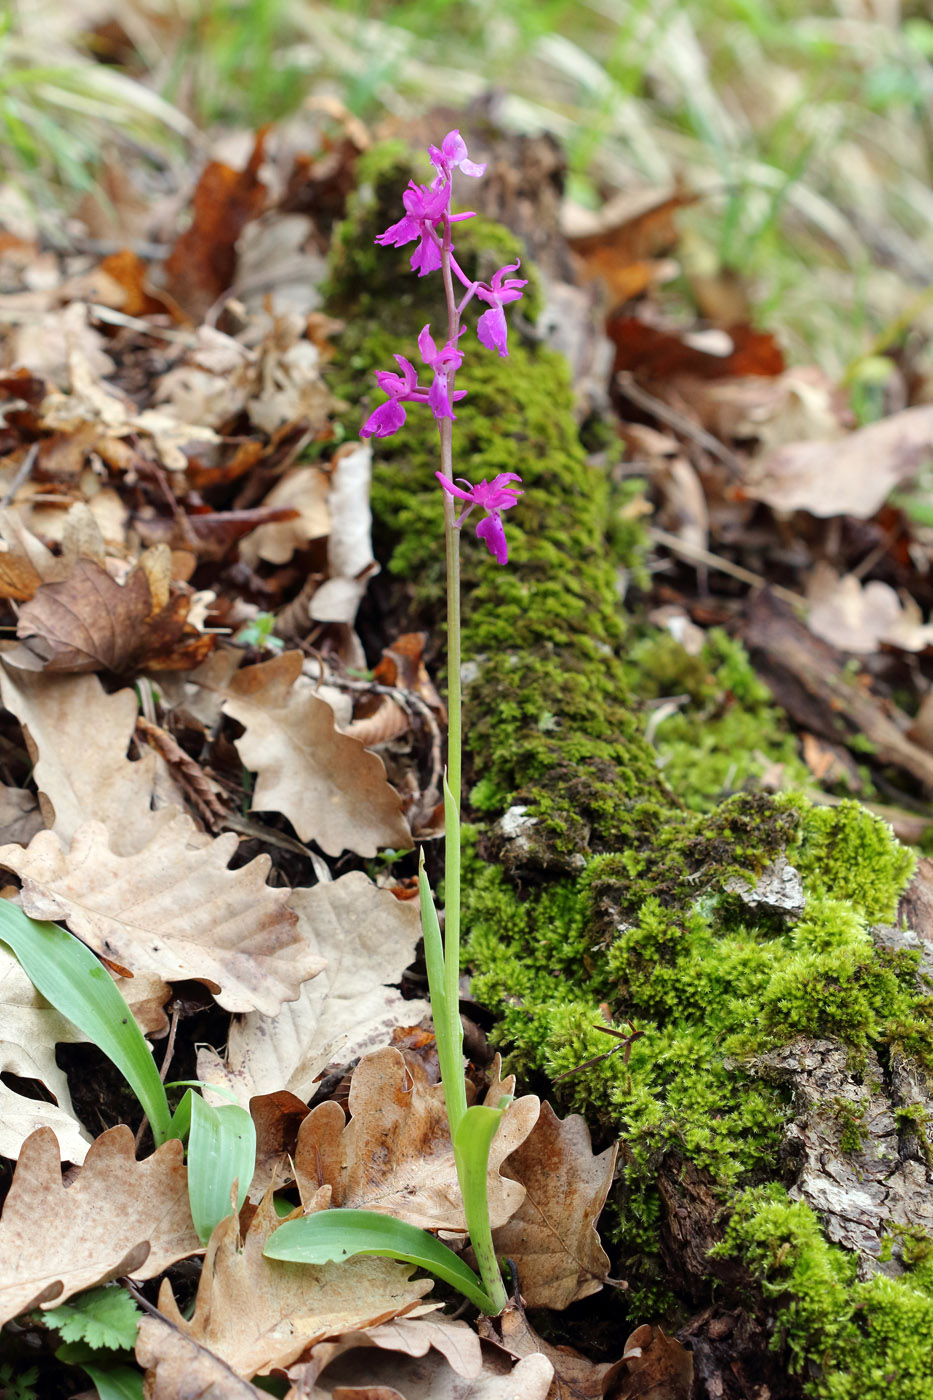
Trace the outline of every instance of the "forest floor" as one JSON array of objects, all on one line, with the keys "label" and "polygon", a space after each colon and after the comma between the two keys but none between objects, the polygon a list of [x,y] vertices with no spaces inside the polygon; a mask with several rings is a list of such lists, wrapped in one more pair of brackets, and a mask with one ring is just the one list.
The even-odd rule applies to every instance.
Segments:
[{"label": "forest floor", "polygon": [[[489,1187],[501,1251],[514,1259],[524,1303],[496,1323],[439,1309],[424,1277],[385,1259],[319,1267],[273,1264],[261,1251],[287,1210],[366,1204],[454,1237],[462,1228],[421,958],[415,849],[426,842],[433,869],[442,828],[444,634],[436,603],[441,537],[407,539],[379,481],[381,447],[357,436],[377,397],[362,354],[358,308],[340,301],[338,263],[372,176],[373,132],[331,100],[269,130],[225,138],[188,188],[152,188],[114,164],[54,241],[22,211],[0,231],[0,858],[10,905],[65,928],[97,957],[150,1046],[174,1109],[197,1080],[212,1111],[237,1104],[255,1131],[255,1170],[237,1202],[198,1217],[179,1144],[148,1125],[99,1020],[76,1026],[75,1003],[39,995],[11,934],[0,957],[0,1397],[109,1396],[467,1397],[606,1396],[615,1399],[826,1394],[786,1348],[771,1367],[766,1305],[747,1305],[762,1332],[723,1382],[706,1300],[668,1278],[668,1304],[625,1271],[631,1243],[595,1222],[621,1171],[606,1112],[566,1116],[587,1052],[549,1071],[518,1056],[519,1092],[495,1147]],[[734,272],[695,267],[679,220],[698,198],[685,184],[614,197],[589,214],[563,200],[564,160],[557,142],[504,135],[487,118],[463,117],[475,157],[491,157],[487,188],[471,205],[517,238],[533,264],[535,316],[515,321],[514,342],[557,349],[570,365],[572,433],[601,492],[596,547],[620,625],[614,648],[639,743],[672,810],[710,822],[731,798],[759,795],[833,812],[854,797],[918,856],[898,919],[932,940],[933,816],[933,507],[933,388],[925,338],[907,320],[850,373],[789,357]],[[495,1049],[517,1042],[464,977],[462,1006],[475,1093],[497,1092]],[[446,111],[393,131],[412,155],[459,120]],[[633,1033],[618,1003],[614,1071],[623,1082]],[[518,566],[535,507],[531,494],[514,509]],[[471,818],[492,827],[496,801],[477,787]],[[552,517],[541,529],[559,559],[561,525]],[[697,310],[683,314],[683,278]]]}]

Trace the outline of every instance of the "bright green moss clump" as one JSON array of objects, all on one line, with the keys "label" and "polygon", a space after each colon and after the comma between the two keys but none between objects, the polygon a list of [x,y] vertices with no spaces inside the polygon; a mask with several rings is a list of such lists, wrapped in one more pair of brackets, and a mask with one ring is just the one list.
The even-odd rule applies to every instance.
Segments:
[{"label": "bright green moss clump", "polygon": [[929,1400],[933,1395],[933,1277],[928,1248],[917,1251],[915,1267],[896,1280],[880,1274],[865,1282],[857,1282],[854,1258],[826,1242],[817,1217],[805,1203],[792,1203],[780,1186],[746,1190],[740,1197],[721,1244],[713,1252],[721,1258],[739,1258],[749,1270],[775,1323],[775,1345],[787,1345],[796,1373],[805,1377],[807,1393],[817,1400]]}]

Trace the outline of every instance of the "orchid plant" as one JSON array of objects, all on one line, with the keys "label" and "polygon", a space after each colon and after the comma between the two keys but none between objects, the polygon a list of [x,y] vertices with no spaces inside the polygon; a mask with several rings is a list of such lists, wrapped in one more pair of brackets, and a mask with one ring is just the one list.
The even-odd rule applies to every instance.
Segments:
[{"label": "orchid plant", "polygon": [[499,269],[488,283],[468,278],[455,257],[453,226],[475,214],[451,212],[454,172],[479,179],[486,167],[471,160],[459,131],[454,130],[428,152],[436,174],[428,186],[411,182],[403,195],[404,215],[375,240],[385,247],[417,243],[410,262],[420,278],[438,270],[443,278],[447,311],[446,339],[439,348],[427,324],[418,337],[418,351],[432,382],[422,386],[415,366],[401,354],[395,356],[400,373],[380,369],[374,377],[387,398],[368,418],[361,431],[362,438],[391,436],[405,424],[408,404],[427,404],[439,425],[440,468],[435,474],[442,490],[447,566],[448,675],[448,764],[445,782],[445,931],[443,937],[421,854],[419,879],[426,962],[446,1108],[469,1237],[479,1268],[479,1276],[434,1236],[411,1225],[365,1210],[329,1210],[285,1222],[271,1237],[264,1252],[271,1258],[318,1264],[363,1253],[388,1255],[421,1265],[453,1285],[485,1312],[497,1315],[508,1301],[493,1246],[486,1187],[489,1150],[509,1097],[495,1106],[467,1105],[459,1005],[460,938],[461,652],[459,533],[464,521],[477,510],[476,532],[499,565],[508,563],[508,550],[503,517],[521,495],[519,475],[507,472],[475,484],[453,475],[454,407],[467,393],[454,385],[465,354],[460,347],[463,312],[474,298],[488,306],[475,325],[480,344],[502,357],[508,356],[505,306],[520,299],[526,280],[509,276],[519,268],[518,262]]}]

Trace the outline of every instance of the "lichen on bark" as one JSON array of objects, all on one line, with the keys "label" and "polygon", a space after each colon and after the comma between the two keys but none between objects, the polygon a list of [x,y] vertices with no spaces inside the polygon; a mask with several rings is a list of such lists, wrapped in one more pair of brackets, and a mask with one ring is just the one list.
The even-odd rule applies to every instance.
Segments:
[{"label": "lichen on bark", "polygon": [[[918,1356],[892,1334],[899,1307],[906,1325],[933,1297],[923,1221],[908,1212],[881,1225],[876,1253],[826,1236],[814,1209],[833,1225],[817,1189],[806,1190],[810,1146],[851,1165],[862,1114],[890,1112],[889,1149],[913,1154],[907,1176],[929,1173],[926,1076],[933,1068],[933,1025],[918,949],[883,936],[876,924],[890,920],[913,863],[885,825],[855,803],[817,809],[802,797],[744,793],[716,803],[730,746],[749,743],[757,719],[763,755],[793,764],[786,729],[735,643],[714,641],[705,676],[695,675],[697,713],[722,727],[708,745],[711,777],[700,776],[703,727],[678,729],[679,758],[669,764],[693,809],[666,785],[632,681],[652,698],[652,654],[691,668],[663,636],[639,625],[637,644],[620,602],[610,533],[611,484],[581,449],[567,367],[518,323],[512,325],[508,361],[471,345],[457,383],[469,393],[456,412],[456,465],[474,480],[517,470],[526,492],[508,517],[510,566],[500,570],[466,527],[463,542],[466,763],[474,821],[467,841],[464,918],[476,997],[494,1009],[499,1042],[522,1073],[551,1081],[558,1105],[581,1110],[604,1135],[621,1134],[623,1170],[611,1204],[618,1270],[631,1280],[636,1322],[663,1305],[673,1319],[710,1298],[714,1280],[750,1300],[786,1358],[789,1389],[835,1400],[866,1394],[879,1356],[892,1379],[886,1396],[908,1400]],[[398,148],[371,152],[335,244],[329,308],[346,322],[334,379],[351,433],[371,407],[372,371],[411,351],[421,326],[444,316],[438,282],[409,272],[407,250],[375,249],[371,240],[393,219],[411,167]],[[372,496],[378,549],[421,620],[439,625],[443,595],[442,507],[435,481],[436,433],[429,414],[413,409],[402,432],[376,445]],[[788,1046],[830,1045],[845,1070],[817,1113],[805,1092],[805,1070],[787,1061]],[[601,1002],[643,1032],[630,1051],[553,1082],[611,1045],[597,1027]],[[479,222],[457,226],[458,257],[471,267],[491,239],[499,262],[515,260],[512,235]],[[866,1315],[877,1318],[878,1349],[862,1338],[854,1390],[826,1378]],[[765,1256],[765,1207],[788,1251],[777,1266]],[[805,1290],[807,1258],[833,1281],[833,1291]],[[830,1326],[842,1288],[851,1330]],[[913,1233],[883,1260],[898,1227]],[[729,1205],[740,1192],[741,1210],[729,1227]],[[709,1253],[718,1241],[729,1266]],[[904,1097],[904,1073],[917,1090]]]}]

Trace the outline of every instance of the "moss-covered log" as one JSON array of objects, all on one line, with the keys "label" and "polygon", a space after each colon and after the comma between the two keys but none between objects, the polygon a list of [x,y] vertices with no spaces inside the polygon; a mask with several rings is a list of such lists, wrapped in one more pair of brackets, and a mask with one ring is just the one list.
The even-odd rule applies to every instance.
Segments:
[{"label": "moss-covered log", "polygon": [[[501,570],[464,530],[466,731],[473,826],[464,899],[475,992],[498,1016],[498,1036],[518,1071],[551,1079],[607,1051],[597,1025],[600,1002],[641,1031],[626,1065],[619,1054],[554,1084],[553,1099],[622,1139],[624,1168],[612,1198],[617,1271],[630,1280],[632,1320],[686,1321],[691,1310],[715,1304],[688,1326],[705,1376],[716,1372],[716,1346],[736,1364],[719,1366],[719,1395],[736,1396],[770,1344],[771,1396],[803,1394],[835,1400],[913,1400],[933,1393],[933,1233],[924,1210],[931,1182],[928,1072],[933,1068],[933,1025],[918,943],[890,927],[913,862],[885,825],[856,804],[817,809],[800,797],[736,796],[712,809],[690,766],[690,729],[677,734],[682,798],[665,784],[630,682],[674,663],[687,674],[696,663],[659,634],[633,633],[620,604],[608,480],[581,449],[566,367],[554,354],[513,330],[508,361],[471,346],[457,383],[469,392],[457,413],[455,462],[473,480],[517,470],[526,492],[509,516],[510,564]],[[360,186],[335,244],[329,308],[346,320],[335,389],[350,405],[350,430],[370,409],[371,371],[411,351],[424,322],[442,323],[438,279],[416,279],[406,253],[374,248],[373,236],[393,220],[411,168],[403,151],[383,147],[362,162]],[[422,618],[438,624],[442,592],[441,508],[433,423],[415,409],[397,437],[375,444],[373,499],[379,547]],[[720,762],[758,721],[765,755],[790,757],[786,735],[737,645],[715,638],[695,687],[701,696],[717,666],[731,672],[731,705],[715,756],[698,727],[692,751]],[[506,231],[479,221],[457,227],[458,256],[465,265],[514,260],[515,245]]]}]

